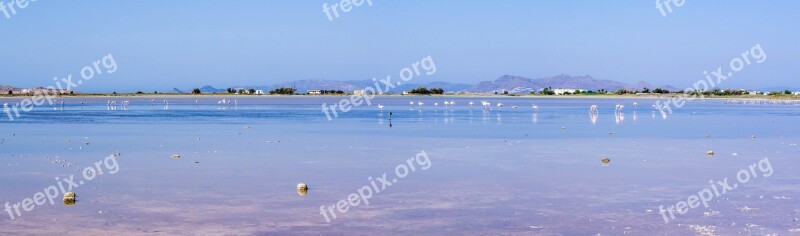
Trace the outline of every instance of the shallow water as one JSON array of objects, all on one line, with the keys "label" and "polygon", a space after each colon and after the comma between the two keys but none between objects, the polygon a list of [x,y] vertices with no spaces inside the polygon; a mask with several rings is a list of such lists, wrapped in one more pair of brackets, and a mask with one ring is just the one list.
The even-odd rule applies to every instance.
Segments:
[{"label": "shallow water", "polygon": [[[328,121],[320,105],[337,103],[342,97],[235,97],[237,105],[222,106],[217,103],[222,97],[161,97],[152,102],[152,98],[116,98],[117,107],[108,107],[108,98],[66,98],[63,105],[43,105],[11,122],[4,115],[0,121],[0,199],[13,205],[58,182],[53,178],[80,177],[81,169],[118,152],[118,173],[101,175],[75,189],[79,201],[73,206],[47,203],[12,219],[3,211],[0,234],[279,234],[482,234],[565,235],[739,234],[800,233],[800,177],[798,155],[800,106],[752,105],[729,105],[720,100],[695,101],[665,117],[650,107],[656,100],[610,99],[381,97]],[[395,177],[395,168],[423,150],[430,157],[430,169],[416,171],[369,198],[369,205],[355,206],[328,223],[320,212],[320,206],[332,206],[385,173]],[[734,182],[740,169],[758,176],[711,201],[665,222],[658,206],[669,207],[710,186],[709,180]],[[768,158],[771,174],[748,167]],[[299,196],[294,187],[301,182],[309,184],[308,196]],[[594,124],[588,111],[591,104],[598,104],[600,112]],[[625,104],[624,117],[614,115],[615,104]],[[493,102],[490,112],[480,107],[480,100]],[[425,107],[409,107],[409,101],[424,101]],[[440,104],[445,100],[457,102],[453,109]],[[0,99],[0,103],[17,103],[19,99]],[[383,113],[375,104],[385,105]],[[600,160],[610,158],[608,166]],[[129,99],[127,109],[121,104]],[[636,110],[631,103],[641,103]]]}]

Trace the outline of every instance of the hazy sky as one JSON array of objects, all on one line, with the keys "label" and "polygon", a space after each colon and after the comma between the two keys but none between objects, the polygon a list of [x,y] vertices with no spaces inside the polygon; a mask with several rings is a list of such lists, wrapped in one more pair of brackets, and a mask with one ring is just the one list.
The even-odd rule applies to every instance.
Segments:
[{"label": "hazy sky", "polygon": [[118,71],[95,78],[79,87],[79,91],[147,91],[202,86],[263,85],[301,79],[361,80],[397,74],[400,69],[430,54],[438,69],[434,77],[413,81],[421,84],[430,80],[470,83],[495,79],[505,74],[539,78],[563,73],[629,82],[644,81],[684,88],[703,78],[703,71],[728,66],[730,61],[759,43],[768,57],[764,63],[748,66],[724,83],[722,87],[800,86],[796,70],[800,64],[800,1],[784,0],[758,1],[730,1],[688,0],[664,18],[652,0],[636,1],[402,1],[372,0],[373,5],[356,7],[330,22],[322,9],[323,3],[334,4],[340,1],[308,0],[294,1],[108,0],[84,0],[58,1],[38,0],[8,19],[0,12],[0,83],[23,87],[52,85],[54,76],[77,75],[83,67],[111,52],[118,65]]}]

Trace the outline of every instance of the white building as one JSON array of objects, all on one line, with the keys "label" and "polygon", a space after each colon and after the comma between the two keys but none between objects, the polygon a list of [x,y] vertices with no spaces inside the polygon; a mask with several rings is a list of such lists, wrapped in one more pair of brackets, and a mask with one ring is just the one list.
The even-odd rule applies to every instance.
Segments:
[{"label": "white building", "polygon": [[800,91],[796,92],[791,93],[794,95],[800,95]]},{"label": "white building", "polygon": [[265,94],[264,91],[265,90],[256,90],[255,93],[255,95],[263,95]]},{"label": "white building", "polygon": [[566,93],[570,93],[573,94],[583,92],[587,92],[587,90],[579,89],[559,89],[561,88],[553,90],[556,95],[562,95]]},{"label": "white building", "polygon": [[321,91],[322,90],[308,90],[307,93],[309,95],[320,95],[322,94]]}]

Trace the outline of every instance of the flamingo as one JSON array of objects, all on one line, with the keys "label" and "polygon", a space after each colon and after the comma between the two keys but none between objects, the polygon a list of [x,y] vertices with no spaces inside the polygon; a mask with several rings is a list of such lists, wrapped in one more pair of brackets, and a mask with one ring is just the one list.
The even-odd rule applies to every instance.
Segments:
[{"label": "flamingo", "polygon": [[624,109],[624,105],[616,105],[615,112],[616,113],[622,113],[623,109]]},{"label": "flamingo", "polygon": [[538,112],[539,108],[539,106],[535,104],[532,104],[532,109],[537,112]]},{"label": "flamingo", "polygon": [[410,108],[413,109],[414,103],[415,102],[411,101],[408,103],[410,104]]},{"label": "flamingo", "polygon": [[472,108],[474,104],[475,103],[471,101],[467,104],[469,104],[470,108]]},{"label": "flamingo", "polygon": [[497,103],[497,107],[503,108],[502,107],[504,106],[503,103]]},{"label": "flamingo", "polygon": [[598,113],[598,109],[597,105],[592,105],[590,108],[590,113],[592,114],[596,114]]},{"label": "flamingo", "polygon": [[490,109],[491,105],[491,103],[486,101],[481,101],[482,105],[484,108],[485,109]]},{"label": "flamingo", "polygon": [[635,102],[633,103],[634,109],[638,109],[638,104],[639,106],[638,102]]},{"label": "flamingo", "polygon": [[378,104],[378,107],[381,111],[382,112],[384,108],[384,106],[380,104]]},{"label": "flamingo", "polygon": [[515,109],[518,107],[515,105],[513,105],[512,108]]}]

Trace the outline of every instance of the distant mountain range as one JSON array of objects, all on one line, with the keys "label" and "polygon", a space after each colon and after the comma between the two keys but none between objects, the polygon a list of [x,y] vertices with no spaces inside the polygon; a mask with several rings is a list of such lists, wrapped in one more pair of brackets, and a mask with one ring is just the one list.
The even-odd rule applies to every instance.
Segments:
[{"label": "distant mountain range", "polygon": [[[398,94],[421,86],[428,88],[442,88],[448,93],[490,93],[507,91],[513,94],[526,94],[546,88],[581,89],[596,91],[602,89],[609,91],[615,91],[622,88],[633,90],[641,90],[645,88],[653,89],[658,88],[674,91],[679,91],[675,87],[668,85],[654,86],[644,81],[633,84],[628,84],[616,81],[595,79],[590,76],[573,76],[563,74],[551,77],[534,79],[519,76],[505,75],[493,81],[486,81],[473,85],[460,83],[434,82],[423,84],[403,84],[390,89],[390,93]],[[337,81],[317,79],[313,80],[302,80],[287,82],[269,86],[265,85],[257,86],[233,86],[232,88],[254,89],[267,91],[281,87],[295,87],[299,93],[304,93],[309,90],[339,90],[350,92],[368,87],[375,87],[375,82],[371,80],[353,81]],[[226,89],[204,86],[199,89],[204,93],[225,93]],[[173,92],[182,90],[175,88]],[[379,83],[383,90],[384,85]]]},{"label": "distant mountain range", "polygon": [[[584,76],[573,76],[563,74],[550,77],[533,79],[520,76],[504,75],[492,81],[486,81],[475,84],[453,83],[445,82],[413,83],[403,84],[390,89],[387,93],[398,94],[421,86],[428,88],[442,88],[447,93],[468,93],[483,94],[507,91],[512,94],[527,94],[531,92],[537,92],[543,88],[582,89],[594,91],[602,89],[609,91],[615,91],[622,88],[630,90],[641,90],[646,87],[651,90],[659,88],[671,91],[681,90],[669,85],[661,85],[655,86],[649,83],[642,81],[633,84],[629,84],[617,81],[596,79],[588,75]],[[347,92],[376,86],[376,82],[369,80],[338,81],[318,79],[300,80],[272,85],[238,86],[230,86],[235,89],[252,89],[268,91],[279,87],[295,87],[299,93],[304,93],[310,90],[341,90]],[[199,88],[202,93],[227,93],[227,88],[217,88],[207,85]],[[760,91],[781,91],[785,90],[800,91],[800,88],[786,87],[771,87],[756,89]],[[183,89],[173,88],[159,93],[190,93],[194,88]],[[16,87],[0,85],[0,94],[5,94],[9,91],[22,90]],[[382,90],[386,86],[381,83],[378,83]]]},{"label": "distant mountain range", "polygon": [[[316,79],[312,80],[300,80],[272,85],[244,86],[233,86],[229,88],[238,89],[252,89],[268,91],[274,89],[282,87],[289,87],[296,88],[298,93],[304,93],[310,90],[341,90],[346,92],[350,92],[368,87],[375,87],[376,82],[371,80],[355,81],[337,81],[329,80]],[[399,85],[393,84],[395,87],[389,89],[389,93],[398,94],[421,86],[428,88],[442,88],[447,91],[459,92],[473,86],[468,84],[441,82],[434,82],[425,84],[411,84],[413,83]],[[228,88],[217,88],[207,85],[199,88],[204,93],[226,93]],[[377,82],[382,90],[386,87],[381,83]],[[182,91],[176,88],[172,91]],[[191,91],[191,88],[184,91]],[[392,82],[397,82],[393,80]]]},{"label": "distant mountain range", "polygon": [[560,89],[583,89],[593,91],[603,89],[607,91],[615,91],[623,88],[630,90],[642,90],[645,88],[653,89],[660,88],[672,91],[677,91],[677,89],[669,85],[654,86],[646,82],[639,82],[635,84],[626,84],[621,82],[609,80],[601,80],[595,79],[588,75],[584,76],[573,76],[563,74],[555,76],[537,79],[531,79],[519,76],[504,75],[493,81],[484,81],[463,91],[469,93],[488,93],[508,91],[510,93],[526,93],[535,92],[545,88]]}]

